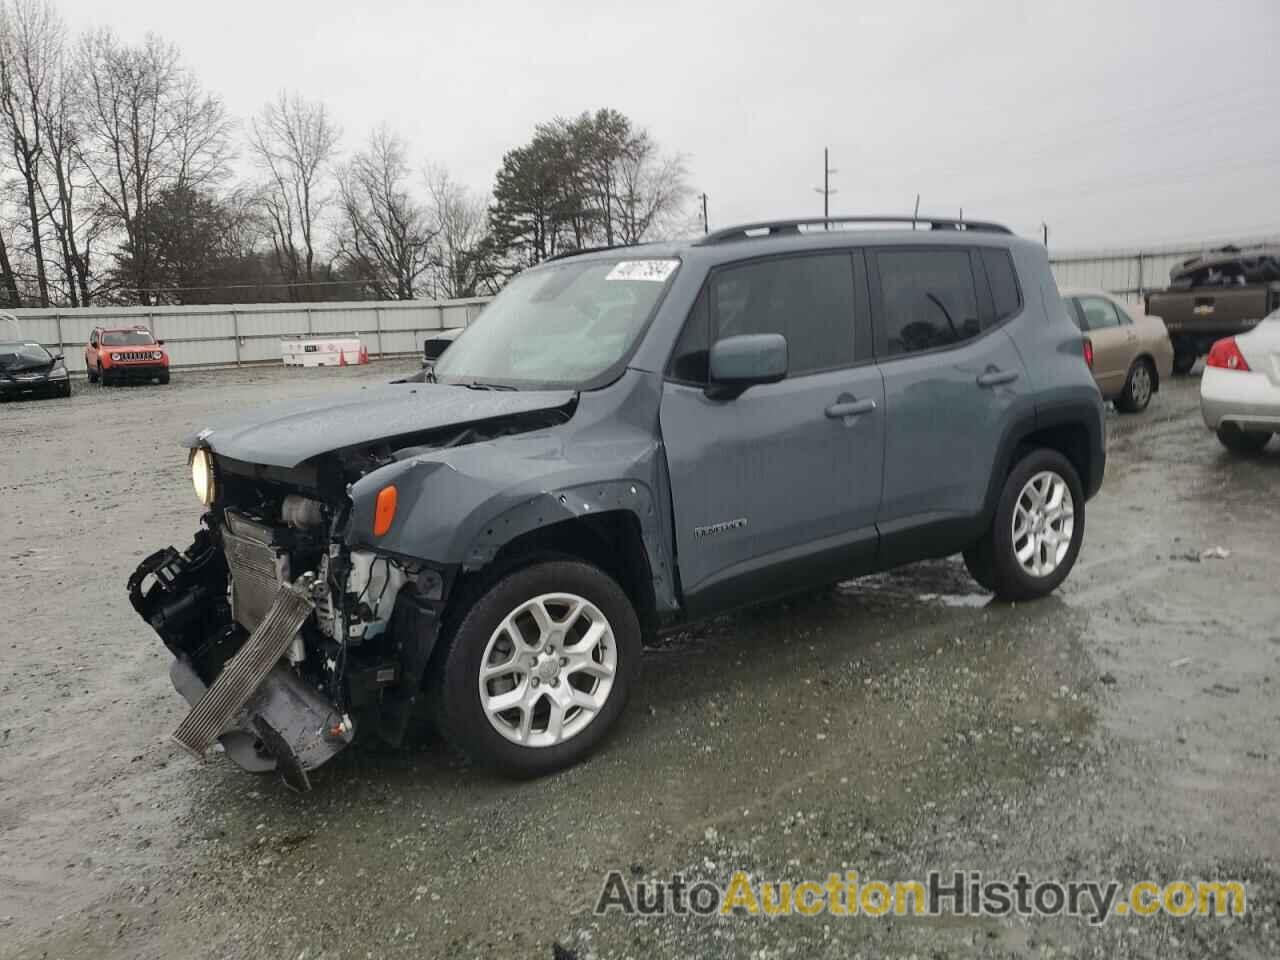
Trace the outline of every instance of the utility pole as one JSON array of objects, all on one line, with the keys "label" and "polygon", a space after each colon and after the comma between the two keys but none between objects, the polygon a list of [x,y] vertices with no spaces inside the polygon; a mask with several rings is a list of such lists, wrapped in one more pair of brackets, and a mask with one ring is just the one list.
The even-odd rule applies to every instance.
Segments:
[{"label": "utility pole", "polygon": [[823,165],[824,169],[823,186],[812,188],[816,192],[822,194],[824,199],[823,212],[824,219],[829,219],[830,215],[829,210],[829,200],[831,195],[839,191],[830,187],[830,175],[839,171],[829,166],[829,148],[824,148],[824,158]]},{"label": "utility pole", "polygon": [[709,233],[708,208],[708,199],[707,195],[704,191],[701,195],[702,218],[704,230],[704,235]]}]

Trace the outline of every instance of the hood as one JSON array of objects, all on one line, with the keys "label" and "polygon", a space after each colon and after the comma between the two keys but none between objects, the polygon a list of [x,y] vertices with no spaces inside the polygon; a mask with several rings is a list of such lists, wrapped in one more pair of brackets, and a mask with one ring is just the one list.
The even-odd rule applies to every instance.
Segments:
[{"label": "hood", "polygon": [[236,419],[215,423],[185,441],[189,447],[202,442],[219,455],[245,462],[290,468],[320,454],[425,431],[561,407],[573,400],[574,391],[489,391],[451,385],[423,383],[395,383],[268,407]]}]

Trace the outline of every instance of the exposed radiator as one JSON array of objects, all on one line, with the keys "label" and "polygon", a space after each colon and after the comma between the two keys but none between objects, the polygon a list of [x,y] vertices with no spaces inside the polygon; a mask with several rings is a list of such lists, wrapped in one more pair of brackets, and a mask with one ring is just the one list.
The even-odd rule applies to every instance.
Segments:
[{"label": "exposed radiator", "polygon": [[272,535],[270,529],[227,511],[228,527],[223,529],[221,539],[231,579],[231,602],[234,619],[249,631],[254,630],[275,601],[280,582],[289,578],[288,559],[271,543]]},{"label": "exposed radiator", "polygon": [[305,575],[294,583],[281,585],[270,608],[240,650],[234,655],[174,733],[174,740],[198,757],[202,757],[217,736],[224,730],[280,659],[314,607],[311,597],[312,576]]}]

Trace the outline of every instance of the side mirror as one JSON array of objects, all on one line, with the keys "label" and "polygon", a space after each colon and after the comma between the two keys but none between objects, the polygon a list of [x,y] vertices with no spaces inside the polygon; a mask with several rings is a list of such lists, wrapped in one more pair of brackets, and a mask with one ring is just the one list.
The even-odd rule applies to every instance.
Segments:
[{"label": "side mirror", "polygon": [[780,334],[753,334],[727,337],[716,342],[710,350],[709,363],[710,382],[708,388],[708,395],[718,399],[732,399],[752,385],[778,382],[786,377],[788,366],[788,349],[785,337]]},{"label": "side mirror", "polygon": [[64,356],[61,354],[52,355],[52,362],[55,363],[60,362],[64,360]]},{"label": "side mirror", "polygon": [[162,339],[158,339],[155,343],[159,346],[164,346],[166,341]]}]

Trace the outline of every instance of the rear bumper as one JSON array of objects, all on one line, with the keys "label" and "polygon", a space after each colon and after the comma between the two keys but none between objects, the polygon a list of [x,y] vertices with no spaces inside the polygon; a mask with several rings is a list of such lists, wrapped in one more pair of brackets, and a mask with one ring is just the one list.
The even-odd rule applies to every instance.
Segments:
[{"label": "rear bumper", "polygon": [[1275,384],[1265,373],[1254,371],[1226,370],[1215,367],[1206,367],[1201,380],[1200,395],[1202,417],[1207,427],[1214,431],[1226,423],[1247,431],[1280,431],[1280,385]]}]

